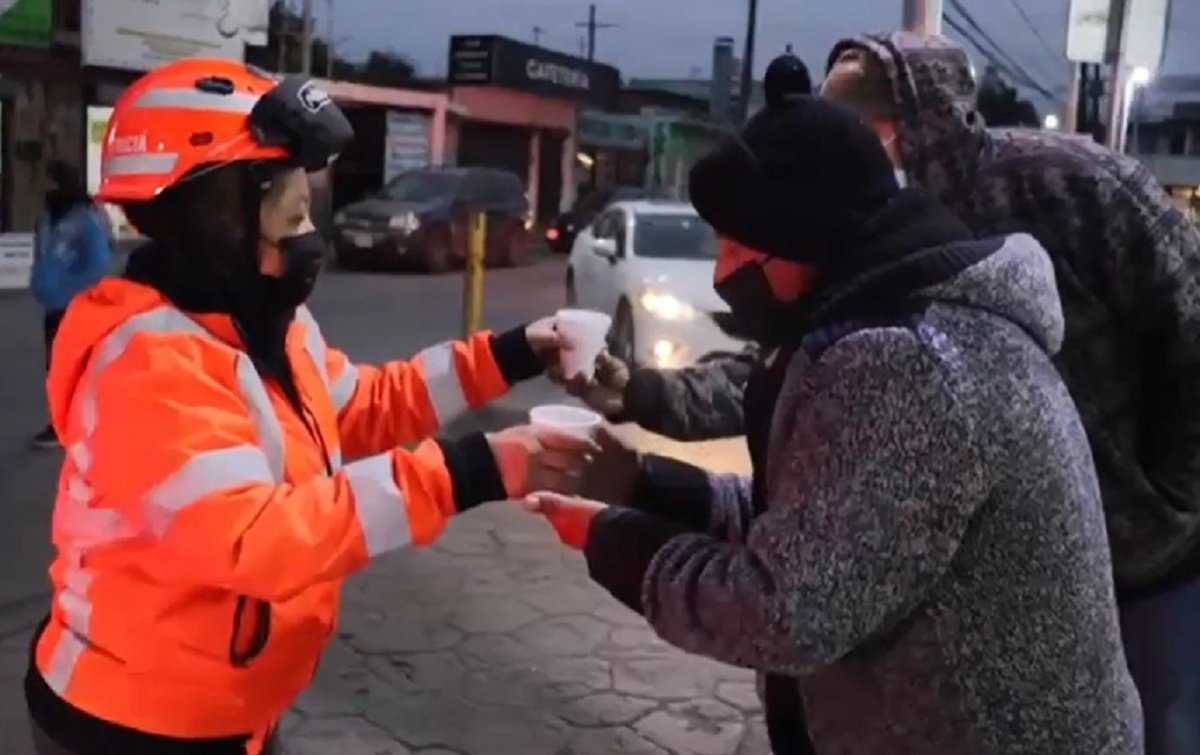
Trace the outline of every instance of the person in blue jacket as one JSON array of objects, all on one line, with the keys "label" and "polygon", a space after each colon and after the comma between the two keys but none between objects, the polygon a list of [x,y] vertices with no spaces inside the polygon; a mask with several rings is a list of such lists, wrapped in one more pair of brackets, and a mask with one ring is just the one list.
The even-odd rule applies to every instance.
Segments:
[{"label": "person in blue jacket", "polygon": [[[31,291],[45,312],[43,320],[47,371],[49,367],[54,338],[66,309],[75,295],[92,286],[110,271],[112,256],[111,244],[102,215],[103,210],[94,203],[88,194],[77,169],[63,162],[53,162],[48,169],[52,188],[46,194],[44,214],[39,220],[35,237],[34,261],[31,276]],[[49,424],[32,438],[36,447],[53,448],[59,445],[55,430]]]}]

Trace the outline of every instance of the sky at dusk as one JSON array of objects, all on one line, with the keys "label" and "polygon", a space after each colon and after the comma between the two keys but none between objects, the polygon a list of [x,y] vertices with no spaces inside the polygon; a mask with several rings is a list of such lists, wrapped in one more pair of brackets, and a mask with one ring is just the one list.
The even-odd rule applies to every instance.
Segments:
[{"label": "sky at dusk", "polygon": [[[448,38],[454,34],[498,34],[533,43],[537,26],[541,46],[579,55],[585,30],[575,26],[587,19],[588,0],[317,0],[318,32],[326,35],[332,7],[333,36],[339,50],[352,57],[364,56],[369,49],[389,49],[414,59],[422,75],[445,74]],[[740,51],[745,27],[746,0],[599,0],[597,20],[616,26],[598,31],[596,59],[617,66],[626,77],[688,78],[708,76],[713,38],[733,35]],[[838,39],[858,32],[898,27],[901,13],[899,0],[760,0],[756,65],[760,72],[768,60],[790,43],[812,68],[819,69],[829,48]],[[1064,54],[1068,0],[963,0],[972,17],[1032,76],[1050,91],[1066,92],[1069,70]],[[1163,72],[1200,74],[1200,1],[1173,0]],[[975,52],[976,65],[981,68],[987,59]]]}]

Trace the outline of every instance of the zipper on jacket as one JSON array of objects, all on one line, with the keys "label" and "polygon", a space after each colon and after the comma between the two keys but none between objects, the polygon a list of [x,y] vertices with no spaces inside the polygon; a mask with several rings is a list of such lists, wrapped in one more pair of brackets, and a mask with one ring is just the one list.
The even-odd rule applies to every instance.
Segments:
[{"label": "zipper on jacket", "polygon": [[[229,658],[232,665],[239,668],[245,668],[266,649],[271,630],[271,604],[267,601],[239,594],[235,608],[229,650]],[[304,403],[285,356],[284,368],[275,380],[288,403],[299,419],[312,439],[317,443],[327,475],[332,476],[334,471],[328,445],[313,414]],[[245,344],[249,342],[239,323],[235,319],[234,324]]]}]

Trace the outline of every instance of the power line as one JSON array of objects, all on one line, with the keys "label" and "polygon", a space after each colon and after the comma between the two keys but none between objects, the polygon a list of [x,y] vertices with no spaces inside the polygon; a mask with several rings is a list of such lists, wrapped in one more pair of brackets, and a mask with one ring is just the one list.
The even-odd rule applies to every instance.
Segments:
[{"label": "power line", "polygon": [[[995,54],[1007,62],[1011,70],[1016,72],[1025,85],[1035,89],[1039,87],[1035,80],[1022,65],[1004,50],[991,36],[964,6],[961,0],[949,0],[950,5],[962,18],[982,39],[990,45]],[[975,42],[976,47],[986,54],[986,49]]]},{"label": "power line", "polygon": [[1051,59],[1056,61],[1063,56],[1059,53],[1053,51],[1026,11],[1018,0],[1008,0],[1017,12],[1025,24],[1030,30]]},{"label": "power line", "polygon": [[944,14],[944,23],[955,31],[984,55],[993,66],[1011,80],[1034,90],[1049,100],[1055,101],[1059,98],[1052,92],[1036,82],[1022,69],[1015,70],[1008,64],[1002,61],[977,40],[965,27],[949,14]]}]

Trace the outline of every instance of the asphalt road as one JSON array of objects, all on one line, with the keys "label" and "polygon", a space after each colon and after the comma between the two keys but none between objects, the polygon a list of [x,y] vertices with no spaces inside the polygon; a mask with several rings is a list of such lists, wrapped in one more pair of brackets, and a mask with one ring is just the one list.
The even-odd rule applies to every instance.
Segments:
[{"label": "asphalt road", "polygon": [[[578,555],[564,550],[541,521],[497,503],[460,518],[435,547],[390,555],[347,582],[340,626],[313,683],[284,722],[290,755],[377,755],[415,753],[426,755],[764,755],[767,750],[748,673],[682,655],[658,642],[640,619],[619,606],[588,581]],[[0,404],[0,554],[0,727],[10,735],[6,755],[29,755],[20,685],[30,628],[45,612],[49,514],[60,454],[29,450],[27,437],[44,423],[41,338],[36,308],[21,294],[0,294],[0,341],[6,360]],[[462,276],[423,277],[330,273],[322,281],[311,304],[329,341],[358,361],[377,362],[413,354],[425,345],[459,335]],[[488,272],[485,326],[501,330],[552,312],[562,303],[562,260],[550,260],[526,269]],[[501,400],[447,432],[517,423],[535,403],[561,398],[553,386],[541,379],[519,387]],[[738,468],[744,463],[734,445],[657,447],[716,466]]]}]

